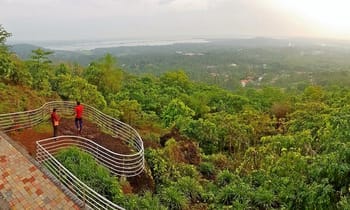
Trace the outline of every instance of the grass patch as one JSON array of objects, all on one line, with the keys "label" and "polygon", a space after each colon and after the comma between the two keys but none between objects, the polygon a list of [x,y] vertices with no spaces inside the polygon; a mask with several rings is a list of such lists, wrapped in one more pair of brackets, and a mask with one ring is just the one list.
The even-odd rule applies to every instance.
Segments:
[{"label": "grass patch", "polygon": [[56,156],[57,160],[63,164],[67,169],[83,182],[89,186],[93,189],[98,193],[105,197],[109,200],[115,203],[120,203],[123,199],[123,195],[121,186],[116,177],[112,176],[108,170],[108,169],[101,165],[95,160],[93,156],[83,151],[76,147],[72,147],[60,150]]},{"label": "grass patch", "polygon": [[52,126],[51,122],[46,122],[42,123],[34,127],[33,128],[34,131],[38,133],[48,133],[52,132]]}]

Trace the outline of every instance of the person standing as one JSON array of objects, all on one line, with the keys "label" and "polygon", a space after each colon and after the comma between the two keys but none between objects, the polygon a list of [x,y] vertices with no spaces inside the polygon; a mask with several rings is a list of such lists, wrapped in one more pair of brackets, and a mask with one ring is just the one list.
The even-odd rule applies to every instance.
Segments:
[{"label": "person standing", "polygon": [[75,107],[75,125],[78,131],[79,135],[81,134],[82,128],[83,123],[82,118],[84,108],[83,105],[81,105],[79,101],[77,101],[77,105]]},{"label": "person standing", "polygon": [[59,123],[60,118],[59,117],[57,113],[56,114],[57,109],[55,108],[54,108],[51,114],[51,119],[53,127],[53,137],[56,137],[57,135]]}]

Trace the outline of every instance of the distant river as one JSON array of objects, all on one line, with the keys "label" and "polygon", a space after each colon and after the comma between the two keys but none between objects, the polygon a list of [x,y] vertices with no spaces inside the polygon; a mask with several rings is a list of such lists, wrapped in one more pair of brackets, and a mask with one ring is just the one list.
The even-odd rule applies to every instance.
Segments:
[{"label": "distant river", "polygon": [[154,46],[171,45],[181,43],[207,43],[210,41],[203,39],[185,39],[181,40],[120,40],[98,41],[50,41],[33,43],[45,48],[56,50],[81,51],[86,50],[92,50],[98,48],[122,47],[125,46]]}]

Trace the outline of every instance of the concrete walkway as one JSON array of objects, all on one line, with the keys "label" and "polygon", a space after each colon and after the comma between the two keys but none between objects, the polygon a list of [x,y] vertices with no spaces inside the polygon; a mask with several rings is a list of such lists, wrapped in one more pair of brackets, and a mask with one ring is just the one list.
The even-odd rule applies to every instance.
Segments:
[{"label": "concrete walkway", "polygon": [[0,194],[1,192],[0,201],[0,209],[77,209],[81,209],[69,198],[45,175],[21,153],[0,135]]}]

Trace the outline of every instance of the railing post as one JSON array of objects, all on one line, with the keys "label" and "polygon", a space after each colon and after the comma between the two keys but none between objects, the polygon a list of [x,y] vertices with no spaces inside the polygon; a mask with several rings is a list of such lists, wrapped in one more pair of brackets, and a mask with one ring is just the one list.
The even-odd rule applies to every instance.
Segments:
[{"label": "railing post", "polygon": [[85,209],[86,207],[86,193],[85,188],[82,188],[83,194],[83,205]]}]

